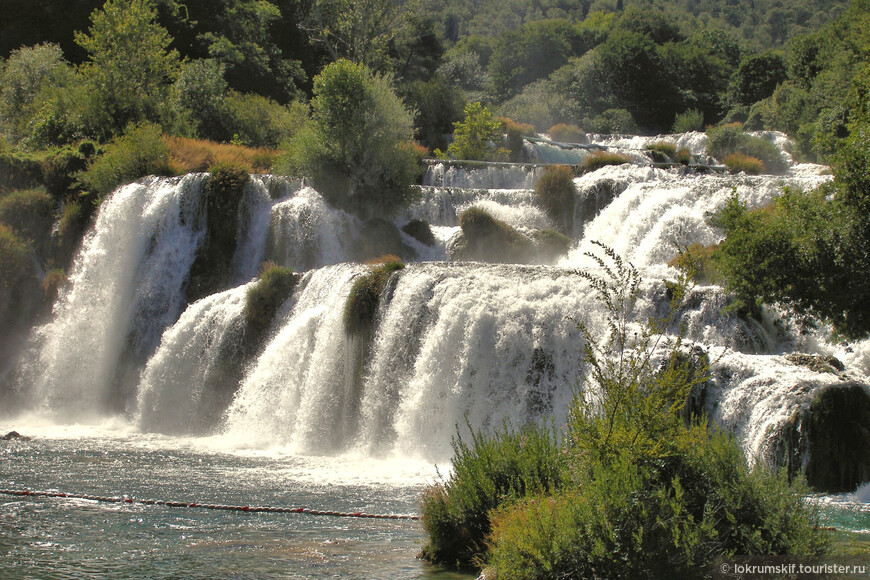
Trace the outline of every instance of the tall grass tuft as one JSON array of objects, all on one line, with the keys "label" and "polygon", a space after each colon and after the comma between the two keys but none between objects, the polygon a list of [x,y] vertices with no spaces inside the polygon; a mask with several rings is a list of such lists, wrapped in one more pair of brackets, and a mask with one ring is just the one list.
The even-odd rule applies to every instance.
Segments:
[{"label": "tall grass tuft", "polygon": [[550,165],[545,168],[535,185],[535,192],[547,214],[560,231],[570,234],[573,229],[573,220],[576,194],[573,181],[574,177],[572,169],[565,165]]},{"label": "tall grass tuft", "polygon": [[609,165],[619,165],[627,163],[631,163],[632,159],[622,154],[605,151],[594,151],[579,163],[578,168],[578,172],[583,173],[587,173],[592,172]]},{"label": "tall grass tuft", "polygon": [[357,278],[352,287],[345,306],[344,315],[344,323],[345,331],[350,334],[370,327],[374,322],[380,302],[381,294],[392,273],[405,268],[404,263],[395,255],[386,255],[371,262],[369,272]]},{"label": "tall grass tuft", "polygon": [[759,175],[765,173],[765,165],[760,159],[739,153],[731,153],[722,160],[731,174],[745,173],[747,175]]}]

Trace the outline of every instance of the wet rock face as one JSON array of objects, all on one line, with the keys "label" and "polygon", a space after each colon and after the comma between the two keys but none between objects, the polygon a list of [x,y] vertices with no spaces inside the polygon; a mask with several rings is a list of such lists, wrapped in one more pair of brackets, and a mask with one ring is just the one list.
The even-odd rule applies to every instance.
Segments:
[{"label": "wet rock face", "polygon": [[785,356],[785,358],[794,364],[807,367],[817,372],[823,372],[836,374],[844,371],[845,367],[837,358],[827,355],[818,355],[799,353],[792,353]]},{"label": "wet rock face", "polygon": [[850,492],[870,480],[870,393],[867,386],[849,382],[830,386],[822,389],[816,394],[808,408],[797,413],[786,426],[781,443],[782,457],[791,475],[796,475],[802,468],[807,482],[813,489],[823,492]]}]

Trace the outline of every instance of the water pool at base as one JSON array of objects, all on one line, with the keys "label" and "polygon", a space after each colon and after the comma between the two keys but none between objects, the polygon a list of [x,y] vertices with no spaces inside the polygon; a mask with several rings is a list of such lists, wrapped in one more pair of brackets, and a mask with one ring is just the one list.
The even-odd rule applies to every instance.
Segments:
[{"label": "water pool at base", "polygon": [[[424,533],[418,521],[345,518],[289,513],[251,513],[133,504],[116,504],[65,498],[16,497],[0,495],[0,578],[25,578],[469,578],[443,571],[416,559]],[[272,452],[219,451],[215,440],[183,440],[132,433],[96,433],[72,428],[27,431],[32,441],[0,441],[0,488],[38,490],[91,495],[230,505],[305,507],[314,510],[384,514],[418,514],[422,488],[435,478],[435,467],[421,462],[343,457],[301,457]],[[3,434],[16,427],[0,426]]]}]

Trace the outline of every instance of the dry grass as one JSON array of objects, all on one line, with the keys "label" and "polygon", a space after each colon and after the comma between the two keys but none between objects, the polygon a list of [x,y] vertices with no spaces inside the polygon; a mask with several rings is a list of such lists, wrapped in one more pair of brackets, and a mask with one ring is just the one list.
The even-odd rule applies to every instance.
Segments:
[{"label": "dry grass", "polygon": [[226,144],[203,140],[171,136],[164,136],[164,140],[170,149],[170,155],[169,166],[172,173],[179,175],[192,172],[199,172],[206,171],[215,164],[230,163],[240,165],[250,173],[269,173],[277,151],[266,148],[258,148],[254,149],[232,144]]},{"label": "dry grass", "polygon": [[739,153],[733,153],[725,157],[724,162],[730,173],[735,174],[743,172],[748,175],[758,175],[765,172],[765,165],[760,159]]}]

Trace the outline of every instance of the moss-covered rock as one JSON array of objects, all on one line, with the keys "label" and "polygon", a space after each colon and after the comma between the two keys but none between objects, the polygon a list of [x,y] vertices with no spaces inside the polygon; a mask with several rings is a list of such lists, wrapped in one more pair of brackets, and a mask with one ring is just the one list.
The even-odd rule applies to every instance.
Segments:
[{"label": "moss-covered rock", "polygon": [[459,224],[462,231],[462,239],[453,247],[452,259],[482,261],[500,263],[528,263],[534,260],[536,256],[535,245],[533,241],[508,224],[494,218],[488,212],[476,207],[471,207],[459,216]]},{"label": "moss-covered rock", "polygon": [[0,198],[0,223],[10,227],[19,237],[33,245],[39,257],[45,257],[48,246],[49,236],[54,219],[55,204],[51,197],[42,189],[34,189],[12,192]]},{"label": "moss-covered rock", "polygon": [[801,353],[790,353],[785,356],[786,359],[794,364],[807,367],[816,372],[825,373],[837,374],[845,370],[845,366],[837,358],[830,355],[821,355]]},{"label": "moss-covered rock", "polygon": [[386,254],[395,255],[410,261],[416,257],[415,251],[404,243],[398,227],[391,221],[381,218],[372,218],[365,222],[358,233],[355,244],[356,259],[361,263]]},{"label": "moss-covered rock", "polygon": [[213,166],[209,175],[204,180],[202,184],[206,217],[206,235],[192,266],[187,291],[188,302],[193,302],[201,298],[226,288],[231,274],[230,266],[237,247],[237,227],[239,206],[244,193],[244,189],[250,178],[246,169],[238,165],[226,163]]},{"label": "moss-covered rock", "polygon": [[400,230],[425,245],[432,246],[435,244],[436,240],[433,234],[430,226],[425,220],[415,219],[404,225]]},{"label": "moss-covered rock", "polygon": [[345,306],[344,315],[344,324],[346,332],[350,334],[368,330],[372,327],[380,302],[381,294],[391,274],[404,268],[404,264],[393,255],[388,260],[372,266],[369,272],[357,278],[352,287]]},{"label": "moss-covered rock", "polygon": [[250,346],[245,350],[254,351],[258,349],[270,326],[279,308],[292,293],[298,282],[299,276],[290,269],[273,264],[266,264],[261,271],[259,282],[247,291],[245,309],[246,343]]},{"label": "moss-covered rock", "polygon": [[561,256],[567,253],[572,244],[572,239],[558,231],[550,229],[545,229],[534,232],[532,236],[536,246],[537,256],[537,262],[546,264],[552,263]]},{"label": "moss-covered rock", "polygon": [[817,392],[808,408],[797,412],[783,428],[776,442],[774,451],[776,462],[786,467],[791,476],[796,476],[802,472],[808,484],[817,491],[833,493],[854,491],[857,487],[870,480],[870,395],[866,386],[851,382],[824,387]]}]

